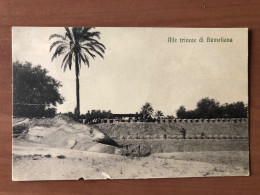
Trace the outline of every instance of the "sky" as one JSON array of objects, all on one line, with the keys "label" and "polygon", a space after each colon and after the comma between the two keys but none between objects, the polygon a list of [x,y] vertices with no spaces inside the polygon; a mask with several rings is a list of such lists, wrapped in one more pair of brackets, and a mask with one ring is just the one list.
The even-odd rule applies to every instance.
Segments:
[{"label": "sky", "polygon": [[[150,102],[155,110],[160,110],[166,115],[176,115],[176,110],[182,105],[189,109],[194,109],[198,101],[205,97],[214,98],[222,104],[242,101],[247,104],[248,100],[248,29],[242,28],[231,29],[169,28],[139,28],[97,27],[91,31],[99,31],[101,35],[100,42],[106,46],[106,51],[103,58],[90,59],[90,68],[82,66],[80,72],[80,109],[82,114],[93,109],[110,110],[114,113],[134,113],[139,111],[146,102]],[[57,106],[57,112],[63,112],[74,111],[76,104],[76,92],[75,69],[63,71],[61,68],[62,56],[51,61],[52,54],[49,50],[51,43],[49,36],[56,33],[65,35],[65,29],[60,27],[14,27],[12,31],[13,37],[12,47],[13,51],[12,61],[30,62],[34,65],[40,65],[48,70],[48,74],[61,82],[63,86],[58,90],[65,99],[63,104]],[[232,43],[223,42],[207,43],[206,37],[219,38],[232,38]],[[179,38],[196,39],[196,43],[190,42],[180,43]],[[169,37],[177,38],[177,43],[168,42]],[[204,42],[199,42],[200,37],[204,37]]]}]

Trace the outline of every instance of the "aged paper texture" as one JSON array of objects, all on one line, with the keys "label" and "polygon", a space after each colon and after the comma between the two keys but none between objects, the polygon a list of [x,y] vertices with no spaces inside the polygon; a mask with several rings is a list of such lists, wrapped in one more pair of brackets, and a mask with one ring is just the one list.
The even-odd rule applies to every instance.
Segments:
[{"label": "aged paper texture", "polygon": [[14,181],[43,180],[117,179],[196,177],[230,176],[246,176],[250,175],[249,166],[248,105],[248,28],[186,28],[80,27],[13,27],[12,31],[13,87],[13,168],[12,173]]}]

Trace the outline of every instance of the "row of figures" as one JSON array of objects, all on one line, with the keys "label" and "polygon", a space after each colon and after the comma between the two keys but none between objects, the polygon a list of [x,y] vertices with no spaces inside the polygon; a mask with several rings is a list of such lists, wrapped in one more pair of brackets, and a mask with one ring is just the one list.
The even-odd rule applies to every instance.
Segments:
[{"label": "row of figures", "polygon": [[[180,131],[179,131],[182,135],[183,139],[186,139],[186,129],[182,127]],[[203,138],[207,135],[202,131],[200,134],[200,137]]]},{"label": "row of figures", "polygon": [[233,123],[244,122],[248,122],[248,119],[246,118],[226,118],[208,119],[162,119],[164,118],[158,119],[146,119],[148,120],[141,119],[137,119],[133,117],[134,118],[127,118],[109,119],[93,119],[92,121],[88,121],[85,119],[81,119],[83,124],[87,123],[91,124],[104,123],[114,123],[127,122],[131,123],[136,122],[146,122],[163,123],[219,123],[228,122]]}]

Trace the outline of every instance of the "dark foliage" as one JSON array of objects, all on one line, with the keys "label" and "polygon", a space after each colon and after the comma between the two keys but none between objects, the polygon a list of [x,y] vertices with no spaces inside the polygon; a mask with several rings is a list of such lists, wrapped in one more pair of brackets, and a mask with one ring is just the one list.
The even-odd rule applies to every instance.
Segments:
[{"label": "dark foliage", "polygon": [[17,61],[13,63],[13,116],[30,117],[53,117],[57,111],[54,107],[58,104],[56,103],[62,104],[64,100],[57,89],[61,86],[60,82],[51,77],[47,75],[47,70],[43,68],[39,65],[35,67],[32,67],[32,64],[28,62],[22,63]]},{"label": "dark foliage", "polygon": [[170,115],[168,115],[167,114],[166,119],[174,119],[174,116]]},{"label": "dark foliage", "polygon": [[197,108],[193,110],[188,110],[183,106],[182,106],[178,109],[176,113],[178,118],[210,118],[208,119],[215,118],[247,118],[248,108],[244,103],[239,101],[235,103],[227,104],[228,103],[221,105],[215,100],[207,97],[202,99],[197,103]]},{"label": "dark foliage", "polygon": [[140,114],[144,120],[145,121],[146,121],[152,118],[152,117],[154,110],[151,104],[151,103],[146,102],[142,107],[140,113]]},{"label": "dark foliage", "polygon": [[99,110],[91,110],[93,111],[88,111],[85,116],[86,120],[88,121],[92,121],[94,119],[112,119],[113,117],[113,115],[109,109],[109,111],[101,110],[103,111]]}]

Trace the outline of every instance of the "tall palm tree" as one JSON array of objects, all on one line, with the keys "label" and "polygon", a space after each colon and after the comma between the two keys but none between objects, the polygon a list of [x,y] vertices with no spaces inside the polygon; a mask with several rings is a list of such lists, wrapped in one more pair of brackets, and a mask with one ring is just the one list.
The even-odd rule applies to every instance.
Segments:
[{"label": "tall palm tree", "polygon": [[56,34],[52,34],[48,40],[55,39],[53,43],[51,44],[50,49],[50,53],[55,47],[55,50],[52,57],[52,61],[60,55],[64,56],[61,66],[61,69],[63,66],[64,72],[68,66],[71,71],[73,61],[75,66],[76,84],[76,96],[77,104],[75,112],[77,117],[80,115],[80,111],[79,80],[79,76],[81,65],[81,61],[89,67],[89,56],[95,59],[96,55],[98,55],[104,59],[103,55],[105,52],[105,46],[96,39],[100,39],[100,32],[97,31],[91,32],[92,27],[73,27],[71,28],[65,27],[65,35]]}]

